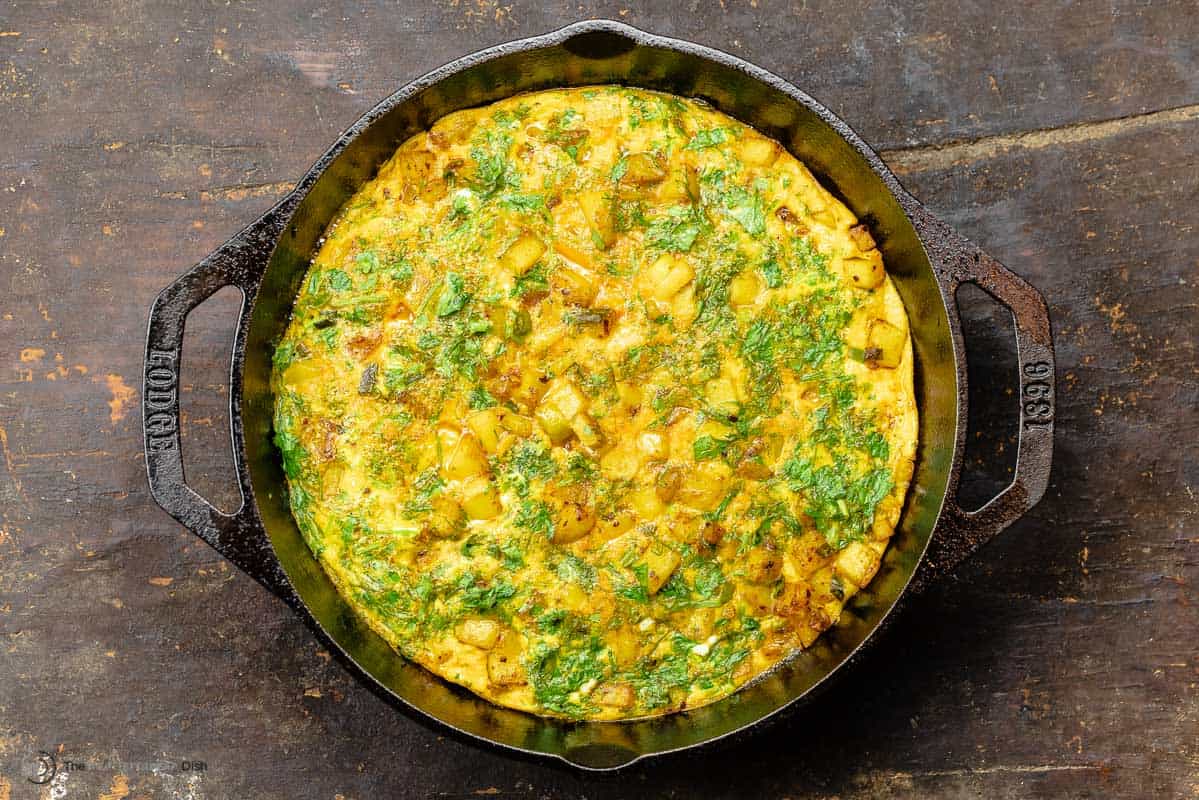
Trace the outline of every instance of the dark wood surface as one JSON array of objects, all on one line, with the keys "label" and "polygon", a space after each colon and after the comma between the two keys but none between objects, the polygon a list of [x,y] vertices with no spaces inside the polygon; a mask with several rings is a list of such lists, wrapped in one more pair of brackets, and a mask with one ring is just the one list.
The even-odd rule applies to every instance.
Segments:
[{"label": "dark wood surface", "polygon": [[[533,3],[455,0],[426,4],[117,3],[2,3],[0,12],[0,800],[27,798],[709,797],[836,798],[909,797],[1199,797],[1199,369],[1199,17],[1193,2],[1042,2],[1004,8],[952,2]],[[146,493],[138,409],[144,317],[155,292],[280,198],[341,129],[397,86],[458,54],[590,16],[606,16],[729,50],[787,77],[829,105],[878,148],[917,196],[1042,290],[1051,304],[1059,363],[1058,437],[1052,485],[1042,504],[909,610],[869,660],[812,707],[745,742],[600,778],[509,758],[448,738],[395,710],[350,678],[287,609],[162,513]],[[226,506],[236,502],[229,475],[225,378],[236,299],[227,289],[190,318],[184,370],[185,454],[193,484]],[[972,462],[983,466],[972,493],[999,485],[1011,449],[1010,351],[1003,314],[971,299]],[[26,780],[31,755],[43,749],[76,766],[40,789]],[[204,761],[205,771],[181,770],[182,761]]]}]

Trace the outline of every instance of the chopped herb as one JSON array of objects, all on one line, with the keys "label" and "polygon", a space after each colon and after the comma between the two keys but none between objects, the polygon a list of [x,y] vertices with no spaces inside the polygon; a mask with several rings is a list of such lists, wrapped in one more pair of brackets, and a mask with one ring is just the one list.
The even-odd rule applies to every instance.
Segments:
[{"label": "chopped herb", "polygon": [[446,317],[457,313],[469,302],[470,294],[464,290],[464,282],[461,275],[452,272],[447,273],[442,291],[439,297],[436,313],[438,317]]},{"label": "chopped herb", "polygon": [[335,291],[345,291],[351,288],[352,282],[348,275],[340,269],[332,269],[325,272],[325,284]]},{"label": "chopped herb", "polygon": [[707,129],[698,131],[687,144],[685,149],[692,150],[699,150],[714,147],[724,143],[729,139],[729,132],[726,128],[717,128]]}]

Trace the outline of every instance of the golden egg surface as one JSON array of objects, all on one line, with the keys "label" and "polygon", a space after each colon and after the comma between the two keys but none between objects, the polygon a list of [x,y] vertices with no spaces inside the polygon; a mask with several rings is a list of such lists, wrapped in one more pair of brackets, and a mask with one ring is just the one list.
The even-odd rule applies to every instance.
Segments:
[{"label": "golden egg surface", "polygon": [[870,232],[779,144],[698,102],[641,90],[607,86],[531,93],[449,116],[409,140],[342,209],[319,246],[274,359],[275,427],[295,518],[305,539],[346,600],[402,655],[500,705],[545,715],[612,720],[663,714],[716,701],[813,642],[875,573],[898,519],[911,474],[917,431],[909,321]]}]

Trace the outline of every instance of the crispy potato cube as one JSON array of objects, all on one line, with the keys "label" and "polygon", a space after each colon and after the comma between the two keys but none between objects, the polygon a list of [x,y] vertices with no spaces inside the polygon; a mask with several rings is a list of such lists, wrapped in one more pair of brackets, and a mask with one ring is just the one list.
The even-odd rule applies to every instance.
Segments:
[{"label": "crispy potato cube", "polygon": [[844,259],[844,270],[847,280],[856,288],[867,290],[877,288],[883,281],[885,271],[881,255],[877,250],[866,252],[863,256]]},{"label": "crispy potato cube", "polygon": [[619,507],[598,519],[593,533],[601,543],[609,541],[623,534],[632,528],[637,523],[637,516],[632,510],[624,507]]},{"label": "crispy potato cube", "polygon": [[742,476],[758,480],[766,479],[773,474],[773,465],[777,462],[781,449],[781,438],[777,436],[755,438],[746,448],[737,466],[736,473]]},{"label": "crispy potato cube", "polygon": [[569,421],[587,410],[587,401],[585,397],[570,379],[560,377],[553,381],[542,398],[541,403],[554,405]]},{"label": "crispy potato cube", "polygon": [[772,141],[761,136],[747,135],[738,142],[737,153],[741,160],[747,164],[754,166],[767,166],[773,163],[779,155],[779,147]]},{"label": "crispy potato cube", "polygon": [[625,381],[617,382],[617,392],[621,405],[627,408],[632,408],[639,405],[643,399],[643,393],[641,387],[633,383]]},{"label": "crispy potato cube", "polygon": [[726,466],[718,462],[707,461],[699,463],[686,478],[676,500],[697,510],[710,511],[716,508],[724,496],[728,479],[728,470]]},{"label": "crispy potato cube", "polygon": [[861,252],[865,253],[876,249],[876,243],[872,235],[866,225],[862,224],[858,224],[850,228],[849,233],[851,239]]},{"label": "crispy potato cube", "polygon": [[880,319],[876,319],[871,322],[867,338],[866,359],[869,365],[892,369],[898,366],[902,359],[905,347],[906,339],[904,331],[888,322]]},{"label": "crispy potato cube", "polygon": [[517,275],[522,275],[530,269],[546,252],[546,245],[537,237],[528,233],[523,233],[506,249],[500,259],[501,266]]},{"label": "crispy potato cube", "polygon": [[597,518],[593,504],[584,500],[552,498],[548,501],[554,509],[554,529],[553,542],[560,545],[574,542],[590,533],[595,526]]},{"label": "crispy potato cube", "polygon": [[604,683],[596,687],[593,694],[595,702],[601,706],[621,710],[628,710],[632,708],[635,702],[635,693],[633,687],[627,683]]},{"label": "crispy potato cube", "polygon": [[612,204],[601,192],[592,190],[580,192],[577,199],[589,226],[593,242],[601,249],[606,249],[612,246],[616,238],[615,221]]},{"label": "crispy potato cube", "polygon": [[744,559],[743,568],[746,579],[754,583],[772,583],[781,575],[783,564],[783,555],[780,551],[764,546],[758,546],[749,550]]},{"label": "crispy potato cube", "polygon": [[648,459],[665,459],[669,457],[669,443],[666,437],[659,432],[646,430],[638,436],[637,445],[642,455]]},{"label": "crispy potato cube", "polygon": [[769,614],[773,608],[775,602],[774,591],[774,586],[770,584],[764,584],[742,583],[737,586],[736,593],[738,598],[755,614]]},{"label": "crispy potato cube", "polygon": [[573,433],[570,421],[554,404],[541,403],[537,408],[534,414],[535,418],[553,444],[560,445],[566,442]]},{"label": "crispy potato cube", "polygon": [[676,497],[682,484],[683,476],[682,470],[674,466],[666,466],[657,472],[655,479],[655,491],[660,501],[664,503],[669,503]]},{"label": "crispy potato cube", "polygon": [[438,428],[437,435],[441,457],[441,469],[448,479],[461,479],[488,472],[487,460],[479,441],[473,433],[464,433],[455,426],[443,425]]},{"label": "crispy potato cube", "polygon": [[625,172],[621,179],[623,182],[641,186],[651,185],[661,182],[666,176],[666,172],[660,164],[648,153],[633,153],[625,157]]},{"label": "crispy potato cube", "polygon": [[460,642],[485,650],[489,650],[495,645],[500,633],[500,625],[494,620],[476,617],[464,619],[455,629],[455,636]]},{"label": "crispy potato cube", "polygon": [[644,552],[642,562],[647,568],[647,592],[652,595],[658,592],[659,590],[671,576],[680,563],[680,556],[674,550],[659,542],[655,542]]},{"label": "crispy potato cube", "polygon": [[614,480],[629,480],[636,474],[641,462],[640,455],[632,448],[619,444],[611,450],[603,455],[600,461],[601,472],[607,478]]},{"label": "crispy potato cube", "polygon": [[602,432],[588,414],[580,413],[571,420],[571,428],[581,443],[587,447],[597,449],[603,444],[604,438]]},{"label": "crispy potato cube", "polygon": [[552,272],[550,279],[551,286],[559,293],[568,304],[579,306],[589,306],[594,300],[598,291],[598,285],[594,276],[579,268],[566,265]]},{"label": "crispy potato cube", "polygon": [[495,687],[505,687],[525,684],[527,680],[521,661],[522,646],[519,634],[507,629],[499,636],[498,640],[488,654],[487,669],[489,682]]},{"label": "crispy potato cube", "polygon": [[730,417],[736,414],[740,407],[740,403],[736,387],[730,378],[722,376],[708,382],[705,387],[709,407],[726,417]]},{"label": "crispy potato cube", "polygon": [[747,270],[734,277],[728,288],[729,303],[735,308],[753,305],[757,300],[762,287],[756,273]]},{"label": "crispy potato cube", "polygon": [[775,598],[774,607],[774,613],[784,617],[799,618],[805,617],[808,610],[809,601],[811,590],[806,583],[786,581],[782,590]]},{"label": "crispy potato cube", "polygon": [[419,199],[432,201],[444,196],[447,188],[438,168],[438,160],[435,154],[428,151],[413,149],[402,158],[392,160],[399,170],[402,186],[400,198],[403,203],[410,204]]},{"label": "crispy potato cube", "polygon": [[505,411],[501,417],[500,424],[507,430],[518,436],[529,436],[532,432],[532,421],[529,417],[519,414]]},{"label": "crispy potato cube", "polygon": [[676,330],[686,330],[694,321],[698,315],[698,305],[695,299],[694,285],[688,285],[676,294],[670,302],[670,313]]},{"label": "crispy potato cube", "polygon": [[665,507],[657,495],[656,487],[642,487],[632,492],[628,497],[628,501],[640,518],[647,521],[655,519],[661,514]]},{"label": "crispy potato cube", "polygon": [[565,241],[560,239],[555,241],[553,247],[560,257],[570,265],[576,266],[586,271],[590,271],[594,269],[594,264],[591,256],[582,250]]},{"label": "crispy potato cube", "polygon": [[487,454],[495,454],[499,448],[500,437],[507,433],[500,427],[502,416],[506,411],[500,407],[494,407],[473,412],[466,419],[467,426],[472,431]]},{"label": "crispy potato cube", "polygon": [[868,583],[878,568],[880,560],[878,554],[863,542],[852,542],[839,553],[834,562],[834,568],[837,574],[855,586],[861,587]]},{"label": "crispy potato cube", "polygon": [[501,513],[503,509],[496,487],[488,478],[481,476],[475,476],[464,481],[462,491],[462,508],[470,519],[475,520],[493,519]]},{"label": "crispy potato cube", "polygon": [[642,293],[656,300],[667,301],[694,279],[695,274],[693,269],[686,259],[677,254],[668,253],[659,257],[647,268],[638,273],[637,279],[638,287]]},{"label": "crispy potato cube", "polygon": [[329,372],[327,363],[323,359],[311,358],[305,358],[294,362],[283,372],[282,379],[283,384],[299,393],[303,393],[307,391],[306,385],[326,380]]}]

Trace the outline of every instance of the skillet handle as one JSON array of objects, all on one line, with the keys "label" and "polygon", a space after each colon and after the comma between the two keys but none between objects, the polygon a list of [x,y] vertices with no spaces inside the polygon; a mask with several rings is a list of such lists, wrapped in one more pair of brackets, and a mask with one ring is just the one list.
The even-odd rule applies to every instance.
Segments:
[{"label": "skillet handle", "polygon": [[[243,335],[251,299],[255,295],[266,260],[289,217],[290,197],[251,224],[162,291],[154,301],[149,316],[143,383],[143,430],[147,475],[152,496],[164,510],[269,590],[294,607],[299,603],[273,552],[252,503],[247,501],[250,490],[244,471],[238,463],[240,508],[226,515],[187,485],[181,454],[179,380],[183,337],[188,314],[220,289],[232,285],[243,293],[236,330]],[[235,398],[240,397],[240,371],[232,367],[230,381],[230,416],[235,458],[240,462],[241,417]]]},{"label": "skillet handle", "polygon": [[[956,290],[964,283],[974,283],[1012,312],[1016,338],[1019,381],[1019,439],[1015,472],[1012,482],[990,501],[976,511],[966,511],[958,504],[956,496],[960,469],[951,478],[940,523],[929,544],[925,568],[916,581],[922,587],[953,571],[961,562],[1030,509],[1042,498],[1048,485],[1052,462],[1055,396],[1055,359],[1046,301],[1037,290],[917,203],[912,216],[938,277],[948,293],[953,322],[957,324]],[[961,396],[966,397],[965,372],[963,368]],[[961,425],[959,448],[964,444],[965,426]]]}]

